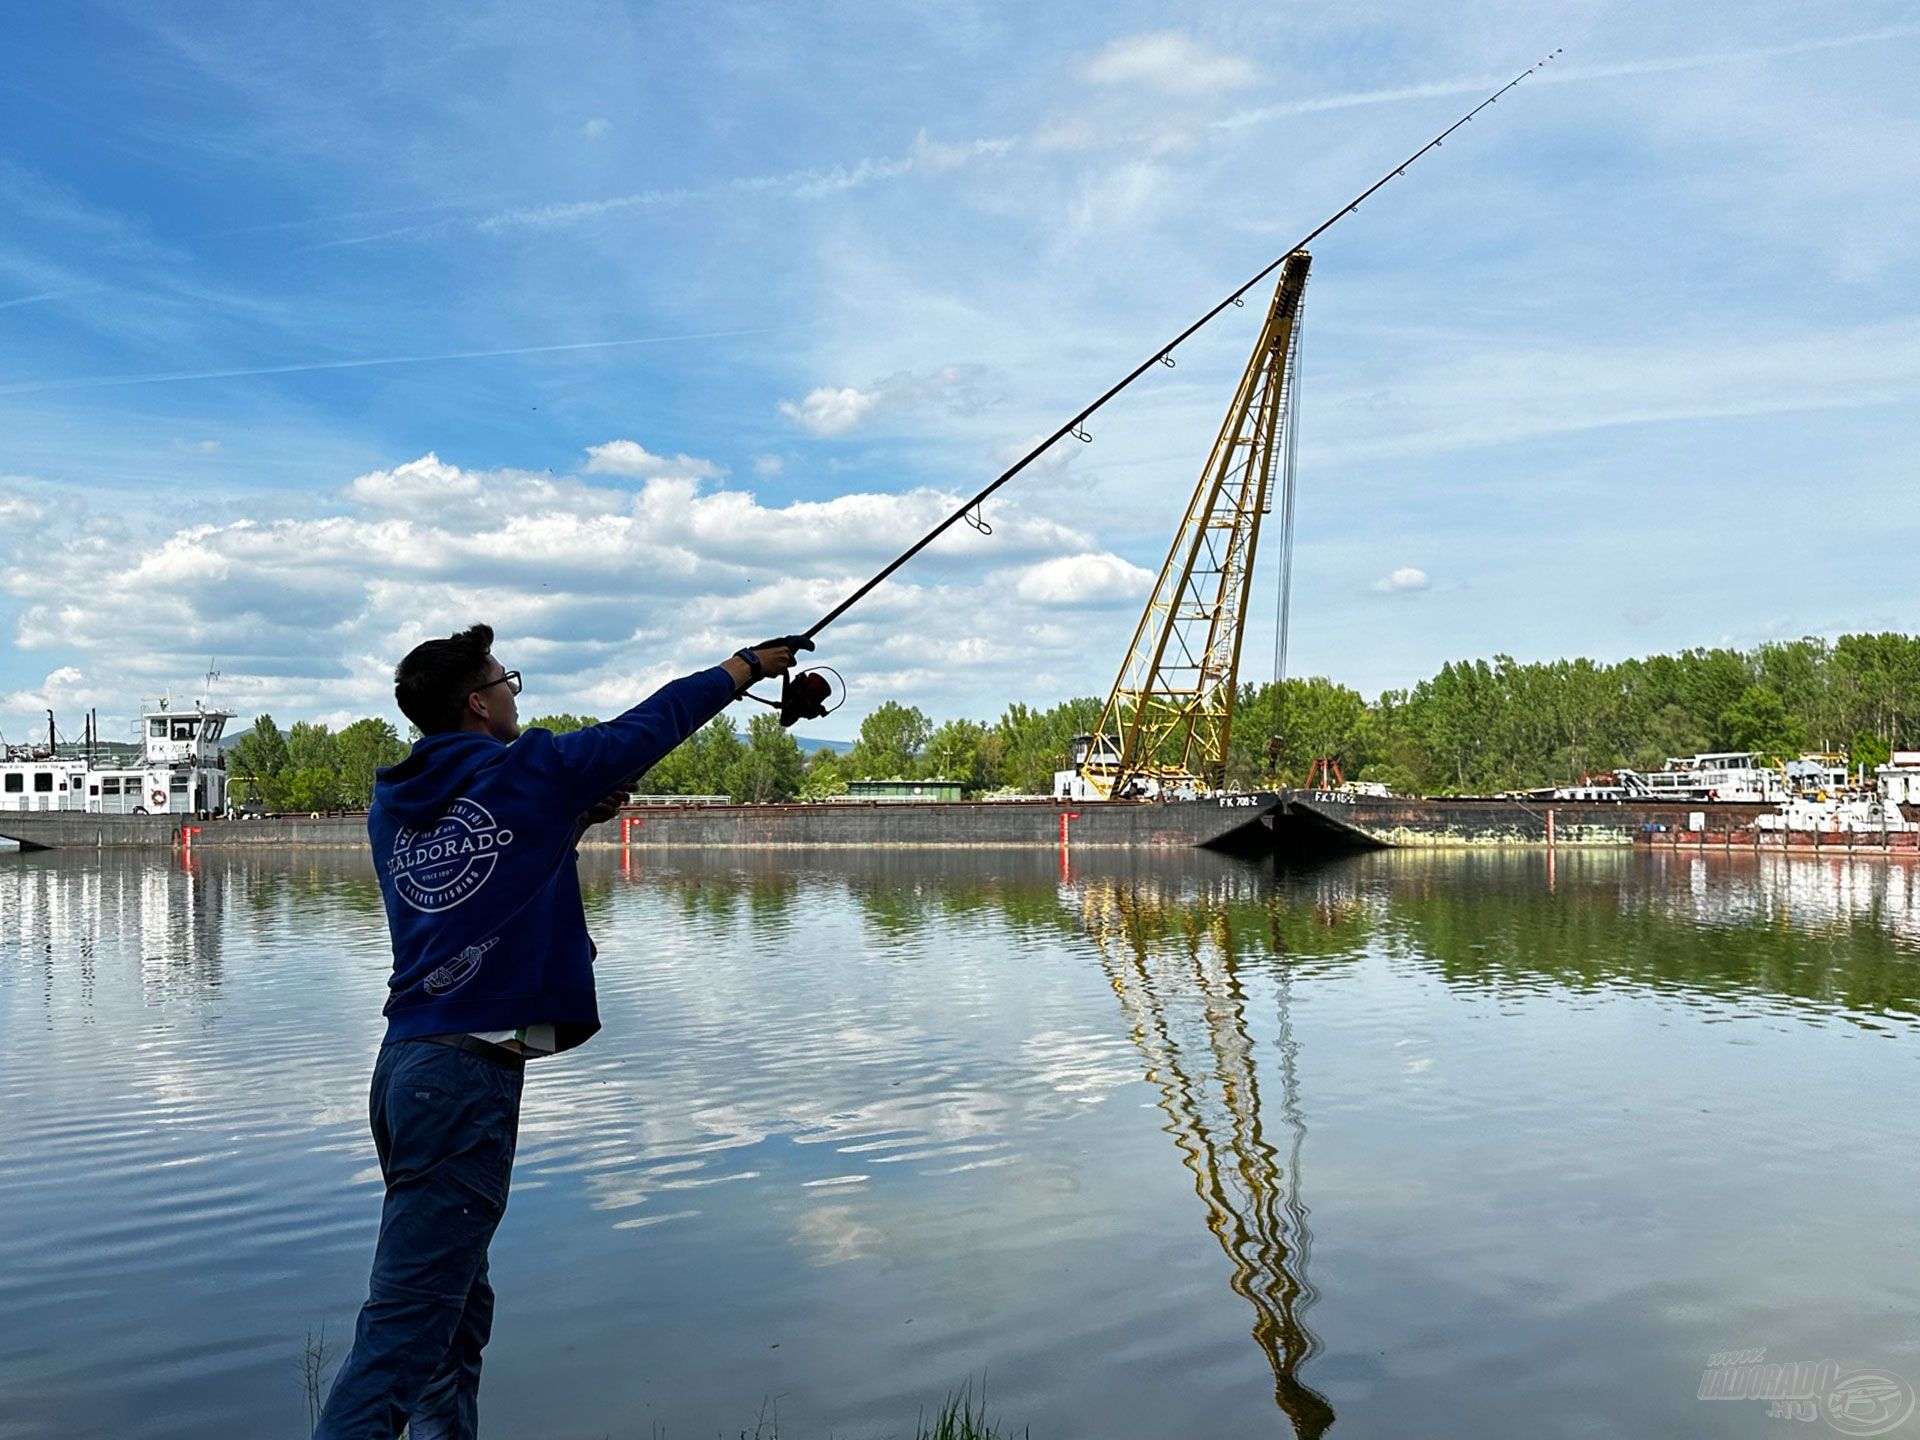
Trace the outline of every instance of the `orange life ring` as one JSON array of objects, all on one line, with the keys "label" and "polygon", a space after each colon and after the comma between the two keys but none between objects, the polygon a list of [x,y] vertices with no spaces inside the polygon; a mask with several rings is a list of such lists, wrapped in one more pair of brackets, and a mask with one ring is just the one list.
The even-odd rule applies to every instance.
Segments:
[{"label": "orange life ring", "polygon": [[167,800],[167,796],[165,792],[159,789],[155,789],[150,792],[150,800],[153,805],[158,806],[164,806]]}]

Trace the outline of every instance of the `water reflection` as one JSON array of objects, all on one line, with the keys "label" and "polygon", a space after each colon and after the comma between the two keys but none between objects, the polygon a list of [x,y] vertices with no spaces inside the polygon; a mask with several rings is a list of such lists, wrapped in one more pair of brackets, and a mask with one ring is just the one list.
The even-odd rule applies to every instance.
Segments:
[{"label": "water reflection", "polygon": [[1920,865],[1776,855],[1618,852],[1380,852],[1302,871],[1281,872],[1198,854],[1135,857],[1098,851],[1075,857],[1063,883],[1050,857],[968,854],[760,852],[714,861],[622,859],[620,870],[586,880],[590,907],[612,879],[672,898],[684,916],[731,914],[744,899],[755,919],[777,925],[792,907],[843,895],[858,907],[870,932],[903,943],[946,925],[993,914],[1018,930],[1065,936],[1086,928],[1082,896],[1124,885],[1136,944],[1189,944],[1198,927],[1233,934],[1241,954],[1286,957],[1293,975],[1325,973],[1377,946],[1466,990],[1648,988],[1710,998],[1753,997],[1808,1019],[1920,1018]]},{"label": "water reflection", "polygon": [[1643,989],[1700,1004],[1751,1003],[1783,1016],[1820,1024],[1835,1017],[1869,1030],[1920,1019],[1920,866],[1768,855],[1571,852],[1558,856],[1553,888],[1547,887],[1548,856],[1537,853],[1429,855],[1385,852],[1328,875],[1366,905],[1374,935],[1404,962],[1441,975],[1453,988],[1513,995]]},{"label": "water reflection", "polygon": [[206,865],[199,856],[178,853],[162,864],[147,856],[117,853],[81,868],[42,853],[10,858],[0,868],[0,939],[12,960],[15,955],[39,968],[49,992],[57,985],[77,982],[84,1000],[90,996],[96,958],[104,945],[132,943],[139,953],[143,983],[149,999],[201,995],[217,990],[222,981],[223,919],[234,900],[231,869],[225,864]]},{"label": "water reflection", "polygon": [[1255,1043],[1248,1026],[1233,912],[1205,890],[1170,905],[1160,888],[1131,882],[1086,879],[1078,889],[1082,918],[1123,1009],[1172,1136],[1207,1211],[1207,1225],[1232,1263],[1231,1287],[1256,1311],[1252,1334],[1272,1369],[1276,1402],[1299,1436],[1317,1440],[1335,1420],[1327,1398],[1301,1379],[1300,1369],[1320,1348],[1304,1317],[1316,1295],[1307,1276],[1312,1236],[1300,1184],[1306,1127],[1298,1093],[1298,1049],[1290,1018],[1291,976],[1283,962],[1276,991],[1280,1088],[1279,1116],[1288,1152],[1284,1161],[1264,1130]]},{"label": "water reflection", "polygon": [[[798,1433],[883,1433],[970,1368],[992,1365],[999,1400],[1039,1435],[1323,1432],[1426,1433],[1433,1374],[1526,1376],[1458,1386],[1459,1433],[1527,1433],[1500,1397],[1602,1433],[1677,1433],[1676,1411],[1625,1415],[1684,1341],[1798,1343],[1788,1317],[1810,1315],[1807,1350],[1875,1344],[1870,1321],[1920,1305],[1908,1274],[1847,1250],[1910,1200],[1911,1164],[1891,1149],[1837,1177],[1829,1120],[1894,1134],[1911,1108],[1910,1053],[1877,1037],[1920,1030],[1920,870],[1820,857],[1603,854],[1384,855],[1294,874],[1198,855],[883,853],[596,853],[582,857],[608,1036],[532,1075],[512,1228],[498,1264],[521,1301],[504,1312],[493,1403],[505,1433],[712,1432],[746,1391],[804,1396],[821,1414],[784,1416]],[[358,1303],[377,1199],[363,1103],[386,967],[385,922],[364,856],[6,856],[0,869],[0,1099],[25,1164],[0,1171],[0,1433],[29,1440],[92,1432],[139,1440],[293,1431],[289,1365],[307,1328]],[[1606,1358],[1585,1397],[1571,1354]],[[1205,1393],[1211,1427],[1171,1411]],[[1769,1260],[1737,1271],[1713,1260],[1731,1250]]]}]

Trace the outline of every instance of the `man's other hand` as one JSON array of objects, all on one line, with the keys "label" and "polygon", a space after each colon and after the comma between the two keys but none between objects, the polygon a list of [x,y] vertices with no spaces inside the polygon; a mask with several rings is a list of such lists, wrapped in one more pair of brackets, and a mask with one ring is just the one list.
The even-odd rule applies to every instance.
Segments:
[{"label": "man's other hand", "polygon": [[589,808],[584,818],[589,826],[599,824],[615,818],[621,808],[631,797],[630,791],[623,789],[613,791]]}]

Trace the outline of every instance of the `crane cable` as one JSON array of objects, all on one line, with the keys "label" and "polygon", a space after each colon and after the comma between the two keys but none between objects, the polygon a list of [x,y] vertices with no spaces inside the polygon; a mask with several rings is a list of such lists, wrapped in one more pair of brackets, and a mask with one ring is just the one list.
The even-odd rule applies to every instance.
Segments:
[{"label": "crane cable", "polygon": [[1082,428],[1085,421],[1156,365],[1172,363],[1172,351],[1231,306],[1244,305],[1244,296],[1281,266],[1289,255],[1306,247],[1428,153],[1442,146],[1443,141],[1562,53],[1557,47],[1483,100],[1387,172],[1149,356],[934,527],[794,640],[810,641],[956,523],[968,518],[988,498],[1069,434],[1083,440],[1090,438]]},{"label": "crane cable", "polygon": [[1273,678],[1276,686],[1287,679],[1287,660],[1290,614],[1290,596],[1295,536],[1295,493],[1298,455],[1300,375],[1303,362],[1304,338],[1304,285],[1296,312],[1292,352],[1288,362],[1283,417],[1285,428],[1283,455],[1279,569],[1277,584]]}]

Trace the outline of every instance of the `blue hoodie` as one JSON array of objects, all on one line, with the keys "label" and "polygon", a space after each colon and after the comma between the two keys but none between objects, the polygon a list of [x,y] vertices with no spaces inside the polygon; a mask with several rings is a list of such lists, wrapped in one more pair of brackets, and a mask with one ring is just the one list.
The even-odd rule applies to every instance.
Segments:
[{"label": "blue hoodie", "polygon": [[401,763],[378,771],[369,821],[370,838],[393,941],[394,967],[386,1009],[388,1040],[553,1023],[560,1050],[581,1044],[600,1028],[592,968],[595,949],[588,935],[574,861],[582,813],[626,780],[646,770],[726,707],[736,694],[732,676],[719,666],[672,682],[616,719],[560,736],[536,727],[509,745],[483,734],[456,732],[423,737]]}]

